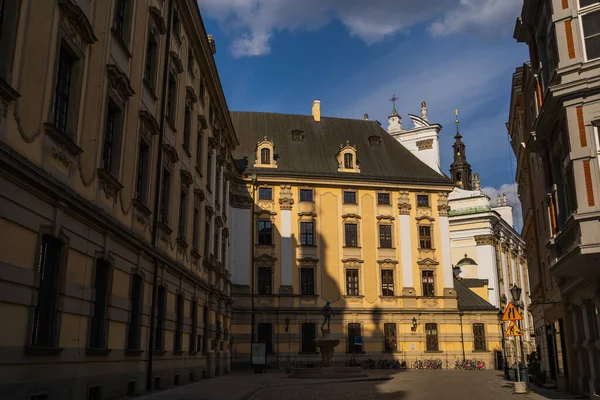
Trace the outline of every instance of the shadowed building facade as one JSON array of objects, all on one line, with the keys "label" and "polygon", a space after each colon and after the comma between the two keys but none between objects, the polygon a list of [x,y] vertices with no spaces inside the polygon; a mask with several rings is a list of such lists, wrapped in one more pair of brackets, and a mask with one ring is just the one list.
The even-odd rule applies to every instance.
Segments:
[{"label": "shadowed building facade", "polygon": [[0,1],[0,233],[0,316],[11,325],[0,333],[0,397],[15,399],[105,399],[137,394],[145,390],[166,387],[229,371],[230,283],[226,268],[229,188],[233,163],[231,153],[237,142],[214,62],[215,44],[205,31],[195,0],[106,1],[68,0],[20,1]]},{"label": "shadowed building facade", "polygon": [[[237,168],[245,177],[245,185],[235,185],[232,195],[231,256],[229,260],[232,277],[234,306],[233,328],[233,363],[250,364],[251,334],[255,341],[267,343],[268,360],[270,365],[287,365],[287,361],[315,362],[319,360],[313,340],[320,332],[322,321],[321,309],[328,300],[335,312],[331,320],[331,335],[343,341],[336,349],[335,360],[340,364],[353,357],[359,359],[381,357],[382,353],[411,362],[416,358],[441,359],[453,368],[455,359],[478,358],[493,366],[493,351],[500,348],[497,309],[462,284],[454,281],[451,260],[448,213],[448,196],[454,186],[452,181],[420,160],[375,121],[321,117],[320,101],[314,101],[311,116],[250,112],[233,112],[232,119],[241,142],[234,155]],[[438,130],[427,129],[427,134],[437,136]]]}]

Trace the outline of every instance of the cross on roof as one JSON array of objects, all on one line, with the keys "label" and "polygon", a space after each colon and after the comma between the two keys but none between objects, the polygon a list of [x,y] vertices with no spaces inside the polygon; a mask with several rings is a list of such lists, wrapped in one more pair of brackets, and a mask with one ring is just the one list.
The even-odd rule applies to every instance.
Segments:
[{"label": "cross on roof", "polygon": [[395,109],[395,104],[398,99],[395,95],[395,93],[389,101],[391,101],[393,104],[393,108],[395,111],[396,107]]}]

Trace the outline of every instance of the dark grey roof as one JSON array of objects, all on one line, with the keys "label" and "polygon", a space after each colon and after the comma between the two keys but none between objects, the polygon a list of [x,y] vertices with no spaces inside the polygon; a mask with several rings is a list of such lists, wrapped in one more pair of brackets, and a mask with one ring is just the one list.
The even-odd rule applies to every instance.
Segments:
[{"label": "dark grey roof", "polygon": [[460,280],[454,279],[454,286],[457,294],[458,302],[458,309],[466,311],[471,311],[478,310],[485,311],[490,310],[488,311],[497,310],[494,306],[482,298],[470,289]]},{"label": "dark grey roof", "polygon": [[[315,122],[312,116],[255,112],[231,112],[232,119],[240,144],[233,153],[237,168],[244,173],[256,172],[260,175],[281,175],[303,177],[322,177],[352,179],[366,181],[370,180],[403,183],[418,182],[439,184],[452,186],[452,182],[426,165],[386,132],[376,121],[322,117],[320,122]],[[256,146],[265,137],[274,142],[277,165],[277,169],[261,168],[253,168]],[[361,173],[350,173],[338,172],[336,157],[341,145],[345,145],[347,141],[357,148],[357,157]],[[292,130],[302,130],[305,135],[304,140],[299,142],[293,140]],[[380,145],[371,145],[369,138],[375,136],[382,138]]]},{"label": "dark grey roof", "polygon": [[487,279],[467,278],[461,278],[460,281],[461,283],[469,288],[479,287],[483,287],[487,285],[489,281]]}]

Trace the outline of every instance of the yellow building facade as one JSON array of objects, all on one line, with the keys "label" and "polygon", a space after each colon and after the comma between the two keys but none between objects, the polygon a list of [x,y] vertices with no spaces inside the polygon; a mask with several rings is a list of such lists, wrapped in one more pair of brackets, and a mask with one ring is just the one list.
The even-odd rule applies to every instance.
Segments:
[{"label": "yellow building facade", "polygon": [[0,397],[15,399],[99,399],[120,398],[225,373],[229,370],[230,282],[226,269],[229,189],[233,168],[231,153],[237,142],[214,62],[215,43],[206,33],[195,0],[106,1],[66,0],[31,2],[18,0],[1,3],[0,89],[0,316],[11,325],[0,333]]},{"label": "yellow building facade", "polygon": [[233,321],[233,363],[250,364],[252,341],[266,343],[269,366],[303,365],[319,361],[313,339],[321,335],[322,307],[329,301],[335,313],[331,320],[331,336],[341,340],[334,357],[338,364],[354,359],[391,357],[406,361],[409,365],[417,359],[441,359],[445,368],[453,368],[455,361],[463,358],[483,360],[489,368],[495,365],[495,352],[501,349],[497,309],[454,278],[451,261],[448,213],[448,195],[453,189],[452,182],[423,163],[373,121],[320,117],[320,102],[314,102],[311,116],[261,113],[231,113],[241,143],[234,153],[235,164],[245,180],[233,188],[229,267],[232,275]]}]

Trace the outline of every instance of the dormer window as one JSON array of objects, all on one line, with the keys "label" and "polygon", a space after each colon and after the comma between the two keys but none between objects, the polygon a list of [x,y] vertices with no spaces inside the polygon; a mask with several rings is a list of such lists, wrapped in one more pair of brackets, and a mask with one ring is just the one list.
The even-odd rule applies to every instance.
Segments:
[{"label": "dormer window", "polygon": [[345,153],[347,154],[344,154],[344,168],[347,169],[353,169],[353,154],[349,153]]},{"label": "dormer window", "polygon": [[356,147],[353,146],[347,141],[345,146],[340,145],[340,149],[336,156],[338,167],[338,172],[360,172],[359,161],[358,163],[357,152]]},{"label": "dormer window", "polygon": [[266,136],[265,136],[262,141],[259,141],[256,148],[256,153],[254,167],[257,168],[277,168],[277,162],[275,161],[274,144],[272,141],[268,140]]},{"label": "dormer window", "polygon": [[270,149],[266,148],[262,148],[264,149],[261,149],[261,164],[270,164],[271,154],[271,153]]}]

